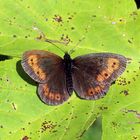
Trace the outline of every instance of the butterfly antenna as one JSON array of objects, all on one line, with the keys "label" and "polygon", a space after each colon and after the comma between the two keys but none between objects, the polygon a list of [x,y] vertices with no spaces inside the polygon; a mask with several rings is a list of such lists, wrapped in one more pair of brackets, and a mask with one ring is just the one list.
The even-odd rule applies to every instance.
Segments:
[{"label": "butterfly antenna", "polygon": [[33,27],[33,29],[39,32],[40,36],[35,39],[43,41],[50,43],[56,47],[60,50],[65,53],[66,52],[55,44],[55,43],[59,43],[65,45],[69,44],[67,43],[69,42],[62,42],[57,40],[53,40],[46,38],[45,34],[38,28],[37,27]]},{"label": "butterfly antenna", "polygon": [[72,54],[75,50],[75,49],[85,38],[85,36],[81,38],[78,42],[69,52],[69,54]]},{"label": "butterfly antenna", "polygon": [[[55,42],[52,42],[53,40],[50,40],[50,39],[46,39],[45,42],[51,43],[53,45],[58,48],[58,49],[65,53],[65,51],[56,45]],[[57,44],[58,42],[56,42]],[[55,40],[54,40],[55,41]],[[57,40],[56,40],[57,41]]]}]

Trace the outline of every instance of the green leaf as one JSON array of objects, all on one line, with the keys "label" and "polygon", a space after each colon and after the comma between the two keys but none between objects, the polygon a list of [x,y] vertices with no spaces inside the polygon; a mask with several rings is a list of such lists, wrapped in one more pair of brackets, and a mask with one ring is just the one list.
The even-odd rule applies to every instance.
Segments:
[{"label": "green leaf", "polygon": [[[12,59],[0,61],[0,139],[5,140],[29,138],[35,140],[41,139],[42,140],[54,140],[58,139],[62,140],[75,139],[81,139],[85,132],[96,119],[98,116],[102,115],[103,120],[102,125],[102,140],[114,139],[118,140],[140,138],[139,131],[139,105],[140,97],[139,92],[140,68],[140,48],[139,50],[140,43],[139,38],[140,34],[139,30],[140,26],[140,14],[137,10],[134,1],[130,0],[120,0],[107,1],[109,0],[93,1],[89,0],[85,1],[78,0],[74,1],[68,0],[49,0],[39,1],[35,0],[31,1],[27,0],[9,0],[5,1],[1,1],[0,8],[0,54],[11,56]],[[80,99],[73,94],[70,100],[59,106],[49,106],[42,103],[36,93],[37,84],[28,77],[23,71],[20,64],[21,57],[24,51],[28,50],[37,49],[47,50],[63,57],[64,53],[54,46],[52,44],[37,40],[35,39],[39,36],[39,32],[34,29],[36,28],[40,29],[48,38],[53,40],[70,39],[70,42],[67,46],[57,43],[58,47],[65,51],[69,51],[74,47],[75,51],[72,55],[72,57],[93,52],[109,52],[121,54],[131,59],[131,63],[128,63],[127,68],[123,75],[116,81],[116,84],[112,85],[107,95],[102,99],[95,101],[88,101]],[[76,46],[76,45],[81,38],[85,37],[85,39]]]}]

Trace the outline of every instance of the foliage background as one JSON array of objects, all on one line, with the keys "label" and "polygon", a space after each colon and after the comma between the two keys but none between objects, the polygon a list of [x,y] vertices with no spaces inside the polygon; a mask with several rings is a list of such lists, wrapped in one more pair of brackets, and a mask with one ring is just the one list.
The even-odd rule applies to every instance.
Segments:
[{"label": "foliage background", "polygon": [[[105,0],[100,0],[96,1],[92,0],[83,1],[79,0],[44,0],[40,1],[34,0],[33,1],[27,0],[8,0],[0,2],[0,54],[10,56],[11,59],[0,61],[0,140],[16,139],[14,140],[23,139],[43,140],[47,139],[52,140],[83,139],[90,140],[97,135],[95,130],[86,131],[99,116],[102,116],[102,139],[105,140],[111,139],[118,140],[131,140],[140,138],[139,114],[140,106],[139,107],[140,99],[139,88],[140,72],[140,48],[139,50],[140,43],[139,39],[140,33],[140,13],[133,0],[115,0],[111,1]],[[42,42],[35,39],[40,34],[35,29],[36,27],[43,31],[48,38],[60,40],[63,39],[70,39],[70,42],[68,46],[58,44],[64,51],[69,50],[75,46],[79,40],[84,36],[85,40],[80,43],[76,48],[71,57],[93,52],[111,52],[121,54],[130,59],[126,70],[123,74],[110,89],[105,98],[95,101],[89,101],[81,100],[74,95],[69,100],[69,101],[59,106],[48,106],[42,103],[38,98],[36,94],[36,88],[37,84],[28,77],[21,68],[20,62],[23,52],[27,50],[38,49],[48,50],[62,56],[65,54],[49,43]],[[56,20],[59,15],[62,19],[62,21]]]}]

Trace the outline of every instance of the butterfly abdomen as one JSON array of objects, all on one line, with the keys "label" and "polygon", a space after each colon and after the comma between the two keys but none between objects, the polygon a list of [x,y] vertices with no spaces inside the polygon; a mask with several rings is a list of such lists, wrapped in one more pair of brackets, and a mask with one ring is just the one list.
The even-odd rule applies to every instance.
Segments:
[{"label": "butterfly abdomen", "polygon": [[69,93],[70,95],[73,91],[73,87],[72,76],[72,61],[69,54],[66,53],[64,56],[64,63],[65,67],[66,79],[66,86]]}]

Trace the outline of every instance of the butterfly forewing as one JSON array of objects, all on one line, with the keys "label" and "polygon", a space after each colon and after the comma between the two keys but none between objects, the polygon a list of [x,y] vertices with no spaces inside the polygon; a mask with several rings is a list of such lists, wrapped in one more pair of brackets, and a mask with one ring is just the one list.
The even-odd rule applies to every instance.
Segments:
[{"label": "butterfly forewing", "polygon": [[39,83],[38,92],[38,94],[41,100],[45,103],[51,105],[57,105],[62,103],[68,99],[70,95],[67,91],[66,84],[66,77],[64,63],[62,58],[54,54],[47,51],[37,50],[31,50],[33,51],[28,51],[23,54],[22,65],[23,68],[28,75],[37,82]]},{"label": "butterfly forewing", "polygon": [[23,54],[23,57],[21,62],[22,66],[25,71],[31,78],[37,82],[42,83],[48,82],[47,81],[48,79],[50,74],[54,69],[57,66],[54,64],[58,64],[62,62],[62,61],[61,57],[58,56],[54,54],[47,51],[37,50],[31,50],[33,51],[28,51]]},{"label": "butterfly forewing", "polygon": [[72,71],[73,87],[76,93],[80,98],[87,99],[98,99],[104,96],[108,90],[112,82],[115,81],[118,76],[120,76],[125,69],[126,67],[126,59],[124,56],[116,54],[108,53],[99,53],[95,54],[90,54],[76,57],[73,61]]}]

